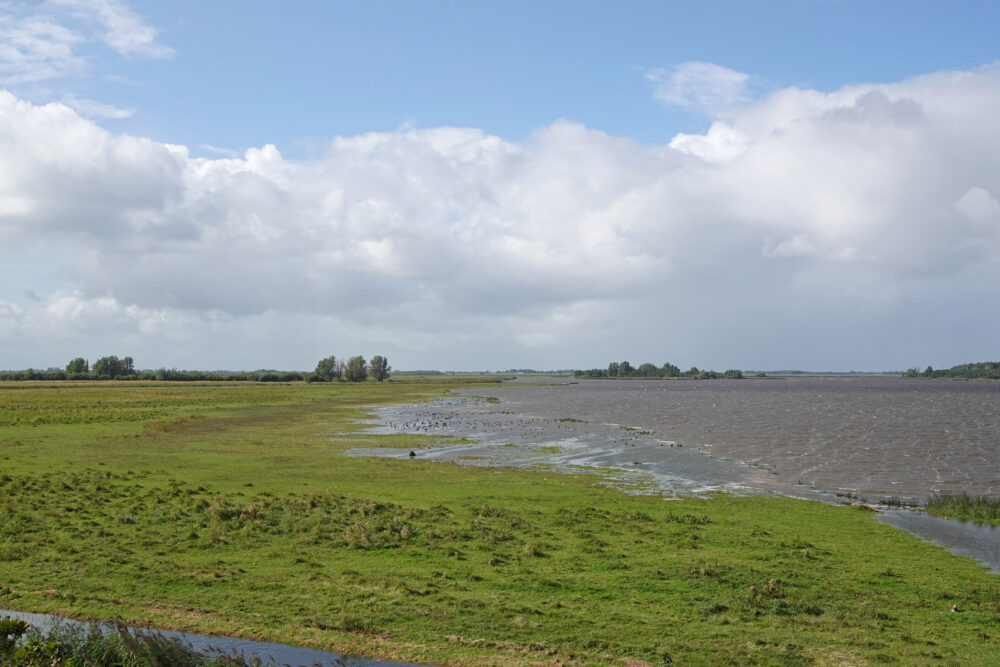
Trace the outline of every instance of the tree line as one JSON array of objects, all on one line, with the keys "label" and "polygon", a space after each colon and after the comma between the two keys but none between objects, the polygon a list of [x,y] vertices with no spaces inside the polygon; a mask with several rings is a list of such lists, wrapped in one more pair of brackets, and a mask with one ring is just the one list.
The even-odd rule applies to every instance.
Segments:
[{"label": "tree line", "polygon": [[374,355],[369,363],[360,355],[351,357],[345,361],[332,355],[319,361],[315,370],[307,380],[311,382],[326,382],[339,381],[358,382],[370,379],[381,382],[389,377],[391,369],[387,358],[381,355]]},{"label": "tree line", "polygon": [[152,374],[138,372],[135,367],[133,357],[127,356],[120,358],[114,355],[109,355],[99,359],[91,365],[88,360],[81,357],[74,358],[66,366],[64,370],[56,368],[50,368],[43,371],[30,368],[23,371],[8,371],[0,373],[0,380],[100,380],[123,379],[156,379],[152,377],[146,378],[140,376]]},{"label": "tree line", "polygon": [[681,371],[679,367],[668,362],[660,366],[650,363],[643,363],[636,367],[627,361],[611,362],[606,369],[602,368],[596,368],[588,370],[574,370],[574,376],[580,378],[678,378],[711,379],[723,378],[728,379],[740,379],[744,377],[742,371],[735,369],[731,369],[721,373],[709,370],[698,369],[695,365],[686,371]]},{"label": "tree line", "polygon": [[133,358],[111,355],[99,358],[92,364],[85,358],[79,357],[72,359],[64,369],[54,368],[39,370],[31,368],[21,371],[0,371],[0,381],[37,380],[98,380],[185,381],[314,382],[347,381],[358,382],[370,379],[381,382],[389,378],[391,369],[386,356],[376,355],[368,362],[361,356],[351,357],[345,361],[330,356],[320,361],[314,372],[281,371],[261,369],[252,372],[208,371],[184,370],[162,368],[155,370],[136,370]]},{"label": "tree line", "polygon": [[947,369],[934,370],[930,365],[921,372],[918,367],[910,368],[904,373],[904,377],[949,378],[968,379],[1000,379],[1000,362],[976,362],[957,365]]}]

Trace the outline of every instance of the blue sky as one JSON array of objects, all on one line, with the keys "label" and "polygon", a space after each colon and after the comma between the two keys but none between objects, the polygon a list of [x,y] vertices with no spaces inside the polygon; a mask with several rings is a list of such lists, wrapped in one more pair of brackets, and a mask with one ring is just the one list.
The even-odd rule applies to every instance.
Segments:
[{"label": "blue sky", "polygon": [[[545,3],[123,2],[115,0],[0,2],[0,89],[7,91],[0,120],[0,258],[0,367],[63,365],[63,357],[131,354],[141,366],[306,368],[326,354],[388,354],[398,368],[589,367],[620,358],[712,367],[870,369],[949,364],[995,357],[999,318],[977,306],[999,296],[996,136],[997,2],[753,2]],[[702,318],[741,323],[679,327]]]},{"label": "blue sky", "polygon": [[712,62],[750,74],[758,94],[790,85],[829,91],[851,83],[888,82],[938,70],[967,69],[996,60],[995,26],[1000,24],[1000,5],[994,2],[853,2],[800,0],[789,2],[635,2],[613,8],[602,2],[522,2],[518,3],[396,2],[142,2],[131,6],[159,31],[159,41],[176,51],[169,59],[124,58],[100,45],[93,45],[94,66],[87,76],[58,81],[59,88],[139,112],[113,128],[195,148],[205,144],[238,150],[271,142],[287,153],[307,155],[310,142],[340,135],[392,130],[401,125],[476,127],[508,139],[519,139],[560,117],[646,143],[667,142],[676,132],[704,130],[706,118],[655,102],[644,74],[650,69],[692,61]]}]

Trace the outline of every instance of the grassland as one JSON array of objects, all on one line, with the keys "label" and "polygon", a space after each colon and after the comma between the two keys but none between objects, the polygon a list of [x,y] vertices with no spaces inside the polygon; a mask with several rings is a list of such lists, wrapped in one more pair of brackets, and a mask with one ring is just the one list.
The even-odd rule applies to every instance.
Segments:
[{"label": "grassland", "polygon": [[1000,579],[974,564],[873,520],[864,508],[764,497],[675,500],[623,494],[584,476],[464,467],[409,460],[341,457],[352,445],[418,448],[428,437],[369,434],[361,423],[371,405],[434,398],[458,383],[407,378],[406,382],[319,385],[10,383],[0,386],[0,608],[127,620],[165,628],[236,635],[432,664],[929,664],[994,665],[1000,652]]}]

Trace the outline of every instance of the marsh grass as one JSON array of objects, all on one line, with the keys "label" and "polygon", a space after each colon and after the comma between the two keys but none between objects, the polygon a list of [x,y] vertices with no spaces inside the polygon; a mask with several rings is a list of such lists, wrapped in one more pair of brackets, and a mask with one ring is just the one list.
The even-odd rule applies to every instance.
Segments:
[{"label": "marsh grass", "polygon": [[981,495],[964,494],[936,494],[927,501],[926,506],[928,513],[937,516],[957,518],[1000,525],[1000,497]]},{"label": "marsh grass", "polygon": [[262,667],[276,665],[273,661],[247,660],[241,655],[226,655],[219,652],[199,651],[178,638],[170,638],[156,632],[128,628],[118,618],[103,627],[98,625],[65,627],[58,626],[45,633],[39,633],[23,622],[8,618],[0,619],[0,662],[9,667],[75,666],[126,667],[154,666],[173,667]]},{"label": "marsh grass", "polygon": [[104,618],[121,615],[129,624],[236,635],[429,664],[606,664],[623,660],[704,664],[915,663],[989,664],[998,651],[1000,583],[980,567],[874,520],[869,512],[784,498],[755,497],[670,500],[622,493],[602,485],[598,476],[464,467],[423,461],[340,456],[361,441],[395,447],[433,441],[412,436],[374,436],[358,423],[372,404],[433,398],[454,384],[412,382],[376,385],[80,385],[0,390],[5,417],[15,424],[0,431],[0,607]]}]

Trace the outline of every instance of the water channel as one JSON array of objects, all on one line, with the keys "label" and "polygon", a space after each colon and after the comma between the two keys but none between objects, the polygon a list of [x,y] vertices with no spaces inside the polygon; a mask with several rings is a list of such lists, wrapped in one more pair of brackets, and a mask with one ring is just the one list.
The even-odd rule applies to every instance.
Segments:
[{"label": "water channel", "polygon": [[[277,643],[263,642],[239,638],[212,636],[168,630],[151,630],[156,633],[172,639],[179,639],[200,652],[210,652],[222,655],[239,655],[248,661],[255,658],[265,665],[336,667],[420,667],[412,663],[391,662],[351,656],[343,656],[337,653]],[[56,627],[88,629],[92,624],[76,620],[45,614],[30,613],[0,609],[0,618],[7,616],[24,621],[44,634]],[[106,632],[108,627],[99,625]]]}]

